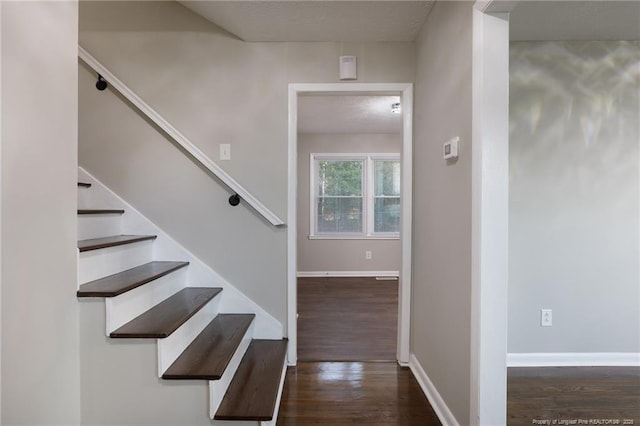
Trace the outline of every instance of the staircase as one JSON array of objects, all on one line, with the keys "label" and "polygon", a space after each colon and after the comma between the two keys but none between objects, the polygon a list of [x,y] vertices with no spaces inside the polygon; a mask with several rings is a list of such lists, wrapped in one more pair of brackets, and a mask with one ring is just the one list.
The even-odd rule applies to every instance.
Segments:
[{"label": "staircase", "polygon": [[[209,390],[209,418],[216,420],[255,422],[261,425],[275,425],[285,375],[287,340],[282,338],[282,326],[272,317],[213,272],[159,229],[155,234],[149,233],[155,226],[82,169],[79,173],[78,229],[79,283],[77,297],[81,300],[104,298],[107,345],[117,345],[117,341],[153,339],[157,342],[158,386],[168,386],[175,381],[207,381]],[[122,377],[122,386],[127,388],[127,377]],[[142,233],[131,233],[133,228],[141,229]]]}]

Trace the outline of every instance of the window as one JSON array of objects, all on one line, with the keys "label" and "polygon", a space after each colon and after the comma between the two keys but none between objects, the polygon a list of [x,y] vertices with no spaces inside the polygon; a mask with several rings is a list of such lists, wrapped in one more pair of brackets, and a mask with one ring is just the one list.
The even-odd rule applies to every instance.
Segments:
[{"label": "window", "polygon": [[360,154],[311,154],[311,222],[310,238],[398,238],[400,219],[400,160],[397,154],[366,155]]}]

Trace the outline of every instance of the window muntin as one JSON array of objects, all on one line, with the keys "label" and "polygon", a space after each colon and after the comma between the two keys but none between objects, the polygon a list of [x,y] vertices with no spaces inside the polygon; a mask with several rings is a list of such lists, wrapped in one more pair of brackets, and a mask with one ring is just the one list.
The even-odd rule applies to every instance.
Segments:
[{"label": "window muntin", "polygon": [[398,154],[311,154],[311,238],[398,238],[400,218],[400,162]]}]

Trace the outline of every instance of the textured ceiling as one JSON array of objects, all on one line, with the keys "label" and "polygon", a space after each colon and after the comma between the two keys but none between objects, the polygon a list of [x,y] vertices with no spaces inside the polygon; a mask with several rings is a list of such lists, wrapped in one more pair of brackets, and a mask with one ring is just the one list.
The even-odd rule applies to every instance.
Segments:
[{"label": "textured ceiling", "polygon": [[434,1],[363,1],[323,0],[305,1],[290,0],[286,1],[179,1],[183,5],[243,40],[248,41],[292,41],[296,42],[315,41],[368,42],[383,41],[411,41],[415,39],[433,5]]},{"label": "textured ceiling", "polygon": [[519,1],[510,15],[511,40],[608,40],[640,40],[640,0],[628,1]]},{"label": "textured ceiling", "polygon": [[298,133],[335,133],[342,134],[375,133],[392,133],[396,134],[402,132],[402,114],[391,113],[391,105],[400,101],[400,97],[396,96],[340,95],[307,95],[298,97]]}]

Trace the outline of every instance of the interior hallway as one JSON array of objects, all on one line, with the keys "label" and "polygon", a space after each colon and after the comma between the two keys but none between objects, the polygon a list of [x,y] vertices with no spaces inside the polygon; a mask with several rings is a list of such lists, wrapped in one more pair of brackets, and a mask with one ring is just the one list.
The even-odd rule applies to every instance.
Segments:
[{"label": "interior hallway", "polygon": [[398,366],[396,360],[398,308],[398,281],[372,278],[298,278],[298,365],[288,369],[277,425],[350,425],[355,424],[378,425],[413,425],[428,426],[441,424],[410,370]]},{"label": "interior hallway", "polygon": [[398,298],[398,280],[378,280],[373,277],[322,277],[318,278],[298,278],[298,361],[396,361],[397,344]]}]

